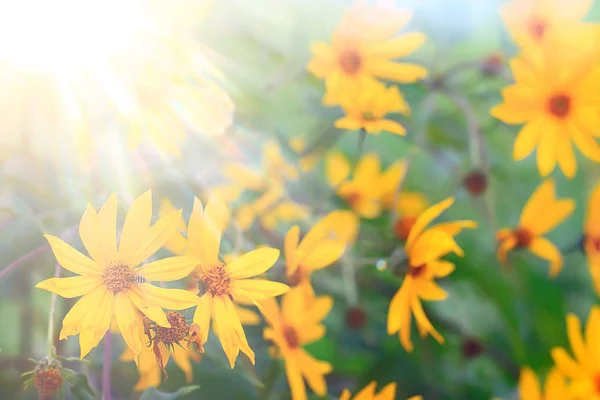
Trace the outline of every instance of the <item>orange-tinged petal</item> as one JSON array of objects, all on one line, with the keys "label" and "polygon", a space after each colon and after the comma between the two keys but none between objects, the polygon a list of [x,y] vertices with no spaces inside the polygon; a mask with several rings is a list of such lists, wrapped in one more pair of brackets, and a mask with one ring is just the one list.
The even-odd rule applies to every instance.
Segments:
[{"label": "orange-tinged petal", "polygon": [[[299,326],[306,324],[316,324],[322,321],[330,312],[333,306],[333,298],[330,296],[321,296],[315,297],[309,282],[307,282],[305,288],[297,287],[300,290],[304,289],[305,297],[310,297],[312,300],[311,304],[306,309],[304,315],[298,317],[294,322]],[[307,291],[311,292],[310,296],[305,295]]]},{"label": "orange-tinged petal", "polygon": [[339,400],[351,400],[352,394],[351,396],[351,392],[347,389],[344,389],[340,396]]},{"label": "orange-tinged petal", "polygon": [[573,141],[575,145],[579,150],[583,154],[587,157],[596,162],[600,162],[600,147],[595,139],[587,132],[582,131],[579,127],[570,127],[570,137]]},{"label": "orange-tinged petal", "polygon": [[474,221],[470,220],[461,220],[457,221],[447,222],[437,224],[431,229],[441,230],[449,235],[454,236],[460,233],[463,229],[468,228],[472,229],[477,228],[478,224]]},{"label": "orange-tinged petal", "polygon": [[350,164],[347,158],[340,152],[334,151],[329,154],[326,159],[326,172],[329,185],[333,188],[335,188],[338,186],[348,178],[350,174]]},{"label": "orange-tinged petal", "polygon": [[557,160],[559,167],[563,172],[567,178],[571,179],[575,176],[577,169],[577,165],[570,139],[565,135],[557,135]]},{"label": "orange-tinged petal", "polygon": [[420,236],[426,226],[439,216],[441,213],[452,205],[454,201],[453,196],[447,199],[430,207],[419,216],[411,229],[409,236],[406,242],[405,248],[408,250],[412,247],[418,236]]},{"label": "orange-tinged petal", "polygon": [[564,348],[555,347],[550,352],[558,370],[566,376],[570,378],[575,380],[580,379],[585,379],[587,375],[583,368],[578,364],[569,356]]},{"label": "orange-tinged petal", "polygon": [[57,237],[50,235],[44,235],[52,249],[53,252],[57,260],[61,266],[70,271],[80,275],[102,275],[103,269],[96,263],[76,250],[65,242]]},{"label": "orange-tinged petal", "polygon": [[232,279],[244,279],[262,274],[273,266],[279,257],[279,250],[265,247],[253,250],[243,255],[227,265],[227,268]]},{"label": "orange-tinged petal", "polygon": [[102,277],[97,275],[88,275],[86,276],[80,276],[65,278],[51,278],[38,283],[35,287],[55,293],[65,298],[71,298],[81,296],[91,292],[104,283],[103,282]]},{"label": "orange-tinged petal", "polygon": [[537,237],[531,242],[529,246],[529,250],[536,255],[541,258],[549,261],[550,263],[549,276],[554,277],[559,273],[562,266],[562,257],[560,252],[548,239],[541,237]]},{"label": "orange-tinged petal", "polygon": [[519,391],[521,399],[532,400],[543,400],[541,396],[541,390],[539,381],[537,377],[533,371],[529,368],[524,368],[521,372],[519,382]]},{"label": "orange-tinged petal", "polygon": [[322,325],[307,325],[309,326],[304,326],[300,329],[298,329],[298,340],[301,345],[309,344],[319,340],[326,334],[326,328]]},{"label": "orange-tinged petal", "polygon": [[585,332],[585,341],[588,347],[587,351],[588,359],[589,360],[593,361],[595,365],[593,367],[597,369],[600,365],[600,341],[598,341],[600,333],[600,308],[597,306],[593,306],[588,316]]},{"label": "orange-tinged petal", "polygon": [[402,322],[405,318],[405,314],[410,312],[408,295],[410,290],[408,286],[412,281],[405,280],[399,290],[395,294],[390,302],[387,321],[387,332],[389,336],[399,331],[403,326]]},{"label": "orange-tinged petal", "polygon": [[191,257],[181,256],[176,256],[163,259],[146,264],[136,270],[139,274],[152,281],[172,281],[181,279],[189,275],[195,268],[197,264],[197,259]]},{"label": "orange-tinged petal", "polygon": [[447,276],[451,274],[455,269],[455,265],[451,262],[443,260],[436,260],[428,263],[427,266],[430,271],[432,271],[434,277],[438,278],[442,278]]},{"label": "orange-tinged petal", "polygon": [[507,262],[507,254],[508,252],[516,247],[517,242],[516,238],[512,237],[509,237],[509,238],[501,242],[498,248],[497,255],[498,258],[501,263],[506,264]]}]

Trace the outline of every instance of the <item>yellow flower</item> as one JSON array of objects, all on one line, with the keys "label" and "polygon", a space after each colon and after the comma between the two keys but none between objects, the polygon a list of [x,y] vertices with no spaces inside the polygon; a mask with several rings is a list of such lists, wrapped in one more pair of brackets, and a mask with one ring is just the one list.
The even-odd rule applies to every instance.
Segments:
[{"label": "yellow flower", "polygon": [[328,237],[331,219],[325,217],[314,225],[303,238],[299,242],[300,234],[300,229],[297,225],[292,227],[285,236],[284,243],[284,249],[286,261],[286,275],[290,285],[295,286],[304,281],[309,279],[312,272],[326,267],[332,264],[342,256],[347,244],[343,239]]},{"label": "yellow flower", "polygon": [[572,351],[576,359],[572,359],[563,347],[556,347],[551,350],[551,354],[557,369],[571,381],[570,389],[574,397],[578,399],[595,400],[600,400],[600,365],[598,361],[600,358],[600,348],[598,345],[598,339],[600,336],[600,307],[593,306],[589,315],[585,331],[585,338],[582,337],[582,333],[581,323],[578,317],[572,314],[567,315],[566,321],[569,340]]},{"label": "yellow flower", "polygon": [[350,87],[372,82],[376,78],[387,79],[405,83],[411,83],[426,76],[426,69],[416,64],[394,62],[393,60],[409,55],[422,46],[425,40],[425,34],[413,32],[404,34],[398,37],[392,37],[407,24],[413,14],[408,11],[389,8],[382,5],[371,6],[362,1],[358,1],[345,14],[341,23],[332,36],[330,45],[320,41],[312,45],[313,58],[308,65],[308,70],[316,76],[327,80],[328,93],[326,97],[339,98]]},{"label": "yellow flower", "polygon": [[539,171],[542,177],[549,175],[555,168],[556,162],[567,178],[574,177],[577,169],[576,160],[572,144],[585,156],[595,161],[600,161],[600,148],[594,138],[598,136],[596,127],[600,125],[600,96],[596,96],[600,88],[600,70],[597,53],[575,53],[572,49],[558,45],[552,41],[544,42],[541,57],[518,58],[511,60],[510,64],[516,83],[503,90],[504,103],[496,106],[490,111],[493,116],[509,124],[525,124],[521,129],[514,144],[513,155],[514,160],[522,160],[528,156],[537,148],[537,162]]},{"label": "yellow flower", "polygon": [[261,279],[246,279],[263,273],[273,266],[279,255],[279,250],[268,248],[261,248],[249,252],[229,263],[225,264],[219,260],[219,251],[222,232],[229,221],[229,210],[213,196],[208,202],[205,209],[196,197],[188,228],[188,255],[195,260],[198,291],[197,306],[194,316],[194,322],[200,329],[198,333],[200,346],[207,342],[211,319],[215,325],[215,330],[219,332],[219,338],[232,368],[240,350],[254,363],[254,353],[249,346],[234,305],[233,301],[253,302],[258,300],[280,295],[289,290],[288,285]]},{"label": "yellow flower", "polygon": [[578,46],[585,45],[588,40],[590,33],[594,29],[593,25],[580,22],[590,9],[593,1],[587,0],[577,0],[566,2],[559,0],[514,0],[502,7],[501,14],[503,20],[514,41],[525,51],[533,51],[550,34],[557,33],[565,43],[577,43]]},{"label": "yellow flower", "polygon": [[329,184],[357,215],[363,218],[372,219],[378,217],[382,211],[385,197],[389,197],[396,187],[402,170],[402,162],[397,162],[389,167],[387,171],[382,173],[379,158],[373,153],[368,153],[361,158],[355,168],[352,179],[349,179],[351,168],[349,160],[341,153],[333,150],[326,158],[326,171]]},{"label": "yellow flower", "polygon": [[520,217],[519,226],[513,229],[509,228],[500,229],[495,236],[499,242],[498,251],[498,258],[502,263],[506,263],[507,252],[514,248],[527,248],[537,256],[550,262],[550,275],[555,276],[559,273],[562,266],[562,257],[559,250],[547,239],[541,236],[550,231],[564,220],[573,212],[575,205],[574,201],[570,199],[557,199],[555,193],[555,185],[552,179],[547,179],[540,185],[532,195],[523,209]]},{"label": "yellow flower", "polygon": [[434,278],[443,278],[453,272],[455,265],[440,258],[453,251],[456,255],[464,255],[461,249],[455,242],[453,236],[457,235],[463,228],[473,228],[477,226],[475,222],[467,220],[441,223],[437,224],[426,230],[426,226],[453,204],[454,198],[449,198],[427,209],[416,221],[410,232],[405,245],[405,252],[408,258],[409,270],[400,288],[391,301],[388,313],[387,330],[389,335],[399,332],[400,342],[407,351],[412,351],[413,347],[410,337],[411,314],[414,314],[421,338],[430,333],[440,343],[444,343],[444,339],[434,328],[422,308],[421,300],[432,301],[440,301],[447,298],[447,293],[434,282]]},{"label": "yellow flower", "polygon": [[399,195],[396,209],[398,217],[394,224],[394,231],[397,237],[401,240],[405,240],[408,238],[409,234],[417,219],[425,210],[428,206],[428,203],[425,197],[421,193],[411,192],[404,192]]},{"label": "yellow flower", "polygon": [[259,308],[269,325],[264,331],[264,338],[275,346],[278,351],[278,355],[284,359],[287,377],[291,392],[292,400],[307,400],[307,395],[303,377],[316,395],[323,396],[327,393],[326,382],[323,376],[331,372],[332,368],[329,363],[317,360],[304,350],[303,346],[319,340],[326,334],[325,326],[321,322],[332,308],[333,302],[331,296],[323,296],[315,297],[313,291],[311,300],[306,298],[306,291],[302,288],[294,288],[283,296],[281,309],[273,298],[269,298],[258,303]]},{"label": "yellow flower", "polygon": [[134,201],[125,219],[118,248],[116,242],[117,199],[113,194],[98,213],[89,204],[79,224],[79,233],[91,259],[82,254],[55,236],[45,235],[59,263],[66,269],[81,276],[62,278],[53,278],[40,282],[35,286],[68,298],[82,296],[65,316],[60,334],[61,340],[69,336],[79,334],[81,358],[97,345],[108,329],[114,316],[125,341],[137,357],[142,346],[137,332],[143,327],[139,311],[161,326],[170,327],[163,308],[178,310],[194,307],[198,299],[187,291],[178,289],[166,289],[152,285],[147,281],[174,281],[187,276],[196,266],[195,260],[182,256],[168,258],[137,267],[163,246],[175,232],[181,211],[174,211],[160,218],[157,222],[150,226],[152,215],[152,201],[151,192],[147,191]]},{"label": "yellow flower", "polygon": [[[320,158],[318,154],[309,154],[305,156],[299,158],[299,163],[300,169],[304,172],[308,172],[314,169],[319,162]],[[295,137],[289,140],[290,148],[295,152],[299,154],[306,150],[306,144],[304,138],[300,137]]]},{"label": "yellow flower", "polygon": [[355,130],[364,129],[367,133],[378,134],[383,131],[401,135],[405,135],[406,131],[404,127],[395,121],[385,118],[389,113],[400,113],[409,116],[410,108],[396,86],[387,87],[383,84],[376,81],[349,89],[343,93],[339,99],[334,99],[335,103],[339,103],[345,114],[345,116],[335,121],[335,127],[342,129]]},{"label": "yellow flower", "polygon": [[[396,383],[391,383],[387,385],[378,393],[376,393],[377,381],[372,381],[366,386],[361,390],[353,397],[348,389],[344,390],[340,397],[340,400],[393,400],[397,397],[395,395],[396,389]],[[413,396],[406,400],[422,400],[422,396]]]},{"label": "yellow flower", "polygon": [[[187,246],[187,239],[182,235],[187,232],[187,227],[184,220],[180,215],[177,225],[177,230],[173,236],[165,243],[164,247],[171,252],[175,254],[180,255],[184,254]],[[169,199],[165,198],[161,200],[161,204],[159,210],[159,216],[164,216],[175,210],[174,206]]]},{"label": "yellow flower", "polygon": [[519,380],[519,388],[520,400],[567,400],[574,399],[569,392],[564,378],[556,368],[552,369],[547,376],[543,391],[541,390],[540,383],[534,371],[529,368],[523,368]]},{"label": "yellow flower", "polygon": [[597,294],[600,295],[600,184],[597,184],[589,198],[587,213],[584,230],[584,249],[587,256],[588,265],[595,289]]}]

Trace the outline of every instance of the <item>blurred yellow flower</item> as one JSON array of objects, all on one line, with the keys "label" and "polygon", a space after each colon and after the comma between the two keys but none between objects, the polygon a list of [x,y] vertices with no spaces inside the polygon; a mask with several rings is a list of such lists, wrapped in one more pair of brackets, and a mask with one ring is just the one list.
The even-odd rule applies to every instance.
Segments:
[{"label": "blurred yellow flower", "polygon": [[45,235],[59,263],[66,269],[81,276],[62,278],[53,278],[40,282],[35,286],[68,298],[82,296],[65,316],[60,334],[61,340],[69,336],[79,334],[81,359],[98,344],[110,326],[113,315],[125,341],[137,358],[142,346],[138,334],[142,327],[141,312],[160,326],[166,327],[170,326],[163,308],[178,310],[194,307],[198,299],[188,291],[177,289],[166,289],[152,285],[146,281],[174,281],[187,276],[197,264],[194,259],[182,256],[168,258],[137,267],[163,246],[174,234],[181,214],[180,210],[169,213],[150,226],[152,215],[152,199],[150,189],[133,202],[125,219],[118,247],[116,243],[117,197],[112,195],[98,213],[89,204],[79,224],[79,233],[91,259],[82,254],[55,236]]},{"label": "blurred yellow flower", "polygon": [[543,44],[540,57],[524,57],[512,59],[510,64],[516,83],[502,90],[504,102],[491,110],[491,115],[509,124],[524,124],[517,136],[513,151],[513,159],[522,160],[528,156],[537,148],[537,162],[539,171],[542,177],[546,177],[554,170],[556,162],[567,178],[575,177],[577,167],[576,160],[572,144],[585,156],[597,162],[600,162],[600,147],[595,139],[600,121],[600,98],[596,95],[600,89],[600,70],[597,52],[575,52],[570,48],[548,41]]},{"label": "blurred yellow flower", "polygon": [[335,104],[339,103],[345,114],[345,116],[335,121],[334,126],[341,129],[354,130],[364,129],[367,133],[378,134],[382,131],[401,135],[405,135],[406,131],[404,127],[398,123],[390,119],[386,119],[386,116],[391,113],[400,113],[405,115],[409,115],[411,109],[396,86],[387,87],[383,84],[376,81],[346,90],[340,98],[335,100]]},{"label": "blurred yellow flower", "polygon": [[538,378],[533,370],[529,368],[522,368],[519,383],[519,400],[575,400],[569,391],[564,378],[556,368],[552,369],[547,375],[543,392],[541,389],[540,383]]},{"label": "blurred yellow flower", "polygon": [[[299,162],[300,169],[304,172],[308,172],[314,169],[319,162],[320,158],[318,154],[310,154],[300,157]],[[306,146],[305,139],[301,137],[295,137],[289,140],[289,144],[291,149],[298,154],[299,154],[306,150]]]},{"label": "blurred yellow flower", "polygon": [[331,43],[317,42],[312,45],[313,58],[306,67],[312,74],[327,81],[327,93],[326,98],[339,99],[349,87],[371,83],[376,78],[387,79],[405,83],[411,83],[426,76],[426,69],[416,64],[394,62],[393,60],[409,55],[422,46],[425,41],[425,35],[417,32],[407,33],[394,38],[395,33],[405,27],[412,15],[410,11],[393,9],[382,4],[370,5],[363,1],[357,1],[344,15],[342,21],[332,36]]},{"label": "blurred yellow flower", "polygon": [[584,229],[584,240],[583,244],[585,252],[587,256],[588,267],[592,278],[595,291],[600,297],[600,184],[597,184],[589,197],[587,212]]},{"label": "blurred yellow flower", "polygon": [[429,208],[419,216],[411,230],[405,245],[405,250],[408,260],[408,271],[400,288],[391,300],[388,313],[387,332],[391,335],[398,332],[402,346],[409,352],[413,350],[413,346],[410,335],[411,314],[414,314],[421,338],[430,333],[440,343],[444,343],[444,339],[431,324],[422,307],[421,300],[432,301],[440,301],[447,298],[447,293],[434,282],[434,278],[443,278],[453,272],[456,266],[452,263],[440,258],[451,252],[463,256],[463,251],[455,242],[453,237],[459,233],[464,228],[473,228],[477,226],[475,222],[468,220],[440,223],[426,229],[427,225],[453,204],[454,198],[449,198]]},{"label": "blurred yellow flower", "polygon": [[[378,393],[376,393],[377,381],[372,381],[355,395],[353,397],[349,390],[345,389],[342,393],[339,400],[394,400],[396,397],[396,383],[391,383],[387,385]],[[422,400],[422,396],[413,396],[406,400]]]},{"label": "blurred yellow flower", "polygon": [[600,400],[600,365],[598,361],[600,358],[600,348],[598,345],[598,339],[600,336],[600,307],[593,306],[588,317],[585,333],[585,339],[582,335],[581,323],[578,317],[573,314],[569,314],[566,319],[567,325],[567,331],[571,348],[575,358],[571,358],[563,347],[556,347],[551,350],[551,354],[557,369],[571,381],[570,388],[574,399]]},{"label": "blurred yellow flower", "polygon": [[398,216],[394,224],[394,231],[397,237],[401,240],[407,240],[408,237],[412,228],[416,222],[417,218],[426,210],[429,204],[427,200],[423,194],[414,192],[403,192],[399,195],[396,208],[397,216]]},{"label": "blurred yellow flower", "polygon": [[312,272],[326,267],[332,264],[341,257],[346,247],[347,242],[339,238],[332,238],[328,236],[331,229],[330,223],[331,219],[324,218],[317,222],[300,241],[300,229],[297,225],[292,227],[285,236],[284,243],[284,250],[286,262],[286,274],[288,282],[291,286],[297,286],[302,282],[309,279]]},{"label": "blurred yellow flower", "polygon": [[[187,240],[183,234],[187,232],[187,227],[184,220],[180,215],[177,225],[177,229],[171,238],[165,243],[164,247],[171,252],[177,255],[181,255],[184,254],[187,246]],[[164,216],[175,210],[174,206],[169,199],[163,198],[160,205],[159,212],[159,216]]]},{"label": "blurred yellow flower", "polygon": [[198,338],[200,346],[207,342],[211,318],[219,334],[219,338],[232,368],[240,350],[254,363],[254,353],[249,346],[234,305],[233,300],[251,302],[280,295],[289,290],[288,285],[261,279],[247,279],[265,272],[274,265],[279,255],[279,250],[271,248],[262,248],[254,250],[226,264],[219,260],[219,250],[222,233],[229,221],[229,209],[215,197],[211,197],[205,208],[196,197],[188,228],[188,256],[192,258],[197,266],[195,273],[197,280],[197,306],[194,316],[194,323],[199,326]]},{"label": "blurred yellow flower", "polygon": [[559,273],[562,266],[562,257],[559,250],[547,239],[541,236],[550,231],[568,217],[573,211],[575,207],[574,201],[570,199],[556,199],[555,186],[553,179],[547,179],[540,185],[532,195],[523,209],[520,218],[519,224],[515,229],[507,228],[500,229],[495,236],[499,242],[498,251],[498,258],[502,263],[506,263],[507,252],[515,248],[526,248],[539,257],[550,262],[549,274],[554,277]]},{"label": "blurred yellow flower", "polygon": [[304,288],[297,287],[293,289],[283,296],[281,310],[274,298],[266,299],[257,303],[269,326],[264,329],[264,338],[275,346],[277,355],[284,358],[287,378],[290,388],[292,400],[304,400],[308,399],[303,378],[305,379],[312,390],[319,396],[324,396],[328,390],[324,376],[332,371],[332,367],[329,363],[317,360],[304,350],[303,346],[319,340],[326,334],[325,326],[321,322],[333,307],[333,299],[329,296],[314,297],[314,292],[310,292],[312,297],[308,300]]}]

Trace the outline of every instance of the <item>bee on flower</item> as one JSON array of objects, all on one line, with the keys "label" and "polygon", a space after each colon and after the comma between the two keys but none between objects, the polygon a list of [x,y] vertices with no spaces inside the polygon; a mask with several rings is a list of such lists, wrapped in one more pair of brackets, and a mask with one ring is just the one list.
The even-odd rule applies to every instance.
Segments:
[{"label": "bee on flower", "polygon": [[163,288],[152,285],[149,281],[172,281],[184,278],[198,265],[193,258],[182,256],[172,257],[148,263],[141,268],[136,268],[163,246],[175,234],[181,210],[170,212],[151,225],[152,211],[152,199],[150,189],[132,203],[124,222],[117,249],[117,199],[114,193],[97,213],[89,204],[79,224],[79,232],[84,245],[91,258],[84,255],[55,236],[45,235],[60,265],[79,276],[63,278],[53,278],[40,282],[35,286],[68,298],[82,296],[65,316],[60,334],[60,340],[72,335],[79,335],[80,357],[84,357],[99,343],[115,317],[119,329],[125,341],[132,351],[136,360],[142,346],[138,333],[143,327],[143,315],[156,322],[158,326],[169,328],[170,324],[163,309],[180,310],[196,306],[197,297],[185,290]]},{"label": "bee on flower", "polygon": [[[355,395],[353,397],[349,390],[345,389],[342,393],[339,400],[396,400],[396,383],[391,383],[383,387],[379,393],[376,393],[377,383],[376,381],[372,381]],[[421,400],[424,398],[419,395],[415,396],[412,396],[406,400]]]},{"label": "bee on flower", "polygon": [[322,322],[333,306],[333,299],[329,296],[315,296],[313,291],[308,292],[310,296],[306,296],[307,292],[300,288],[294,288],[282,297],[281,308],[273,298],[266,299],[258,303],[259,308],[269,325],[264,330],[264,338],[273,345],[273,354],[284,359],[286,373],[291,393],[292,400],[304,400],[308,399],[304,379],[317,396],[324,396],[327,392],[327,386],[324,376],[332,371],[332,367],[329,363],[315,359],[303,347],[319,340],[325,335],[326,330]]},{"label": "bee on flower", "polygon": [[549,276],[556,276],[562,267],[562,257],[560,251],[547,239],[542,236],[564,221],[573,211],[575,207],[574,201],[570,199],[556,199],[554,180],[547,179],[540,185],[532,195],[523,209],[520,218],[518,226],[514,228],[504,228],[497,231],[496,238],[499,242],[498,251],[498,259],[503,263],[507,263],[507,254],[509,250],[526,248],[539,257],[550,262]]},{"label": "bee on flower", "polygon": [[534,371],[530,368],[522,368],[519,381],[519,400],[576,400],[570,391],[563,375],[555,368],[554,368],[548,373],[543,390],[540,385],[540,382]]},{"label": "bee on flower", "polygon": [[454,271],[455,267],[453,263],[440,259],[447,254],[452,253],[463,256],[463,251],[454,240],[454,236],[461,232],[463,228],[474,228],[478,225],[473,221],[467,220],[440,223],[426,229],[427,225],[453,204],[454,198],[449,198],[430,207],[419,216],[411,229],[405,244],[405,251],[408,263],[408,271],[400,288],[391,300],[388,313],[387,326],[388,335],[398,333],[402,346],[409,352],[413,350],[413,345],[410,337],[411,327],[411,316],[414,315],[421,337],[431,334],[440,343],[444,343],[444,339],[433,326],[427,317],[422,307],[421,300],[432,301],[440,301],[447,298],[447,293],[436,284],[435,279],[446,277]]}]

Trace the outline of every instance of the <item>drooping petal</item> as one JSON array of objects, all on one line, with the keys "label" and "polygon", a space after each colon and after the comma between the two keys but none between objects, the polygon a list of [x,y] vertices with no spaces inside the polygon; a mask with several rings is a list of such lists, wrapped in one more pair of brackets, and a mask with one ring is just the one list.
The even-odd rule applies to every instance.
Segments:
[{"label": "drooping petal", "polygon": [[317,360],[310,355],[305,350],[301,349],[296,354],[296,359],[305,378],[310,388],[319,396],[324,396],[327,391],[327,387],[324,375],[332,371],[332,367],[329,363]]},{"label": "drooping petal", "polygon": [[559,273],[562,266],[562,257],[560,252],[548,239],[541,237],[537,237],[531,242],[529,246],[529,250],[536,255],[541,258],[549,261],[550,263],[549,276],[554,277]]},{"label": "drooping petal", "polygon": [[52,249],[53,252],[57,260],[61,266],[70,271],[80,275],[102,275],[103,269],[96,263],[76,250],[65,242],[59,238],[51,235],[44,235]]},{"label": "drooping petal", "polygon": [[500,262],[504,264],[508,263],[507,262],[507,253],[511,250],[515,248],[517,244],[517,240],[513,237],[509,237],[509,238],[501,242],[499,246],[498,247],[497,256]]},{"label": "drooping petal", "polygon": [[600,354],[600,341],[597,340],[600,334],[600,308],[597,306],[593,306],[588,316],[585,333],[585,341],[588,347],[588,355],[591,360],[595,360],[596,364],[594,367],[596,368],[600,367],[598,362]]},{"label": "drooping petal", "polygon": [[102,277],[97,275],[86,275],[84,276],[80,276],[64,278],[51,278],[38,283],[35,287],[37,288],[44,289],[57,294],[65,298],[71,298],[81,296],[91,292],[104,283],[103,282]]},{"label": "drooping petal", "polygon": [[147,279],[153,281],[172,281],[181,279],[189,275],[194,270],[197,265],[197,259],[185,256],[177,256],[163,259],[146,264],[138,269],[138,273],[142,275]]},{"label": "drooping petal", "polygon": [[177,345],[172,348],[171,354],[174,361],[180,369],[184,372],[186,383],[192,383],[193,377],[193,372],[192,365],[190,359],[190,351],[192,350],[187,350]]},{"label": "drooping petal", "polygon": [[539,171],[541,176],[544,177],[548,176],[554,169],[557,161],[556,153],[557,147],[557,136],[560,134],[556,132],[556,128],[551,124],[546,124],[543,139],[539,143],[537,150],[537,162]]},{"label": "drooping petal", "polygon": [[126,293],[118,293],[115,298],[115,315],[119,330],[128,347],[133,353],[133,360],[137,363],[138,356],[141,350],[142,345],[139,332],[143,327],[142,319],[139,312],[135,306],[134,306]]},{"label": "drooping petal", "polygon": [[206,294],[199,298],[193,318],[194,323],[199,326],[198,338],[200,345],[203,345],[208,339],[211,318],[212,302],[213,298],[211,294]]},{"label": "drooping petal", "polygon": [[246,301],[255,301],[270,297],[275,297],[284,294],[290,290],[289,286],[282,283],[259,279],[244,279],[233,281],[231,285],[231,292],[235,299],[240,298]]},{"label": "drooping petal", "polygon": [[387,332],[389,336],[397,332],[401,329],[403,317],[405,313],[409,312],[408,299],[409,290],[408,285],[409,281],[405,280],[400,288],[392,298],[389,306],[387,322]]},{"label": "drooping petal", "polygon": [[427,301],[439,301],[444,300],[448,297],[448,293],[437,285],[434,281],[421,281],[417,283],[417,291],[420,298]]},{"label": "drooping petal", "polygon": [[287,378],[291,394],[292,400],[307,400],[307,396],[306,389],[303,379],[299,364],[296,359],[296,357],[290,357],[286,359],[285,366]]},{"label": "drooping petal", "polygon": [[435,339],[438,343],[442,344],[446,341],[433,326],[430,321],[427,317],[418,298],[414,298],[411,302],[411,308],[414,314],[417,323],[422,331],[431,334]]},{"label": "drooping petal", "polygon": [[217,329],[221,343],[229,361],[231,368],[233,368],[238,354],[240,350],[247,355],[253,365],[255,361],[254,353],[249,346],[241,324],[230,299],[226,297],[215,297],[213,300],[213,310],[212,317]]},{"label": "drooping petal", "polygon": [[255,303],[257,307],[268,323],[275,328],[278,329],[281,323],[282,318],[279,306],[274,298],[266,298]]},{"label": "drooping petal", "polygon": [[232,279],[244,279],[262,274],[273,266],[279,257],[279,250],[272,248],[258,248],[243,255],[226,266]]},{"label": "drooping petal", "polygon": [[534,119],[526,124],[519,133],[515,141],[513,152],[513,159],[517,161],[523,160],[533,152],[538,144],[543,132],[543,128],[540,123],[541,119]]},{"label": "drooping petal", "polygon": [[410,231],[409,237],[407,239],[405,247],[407,249],[411,248],[418,236],[420,236],[426,226],[430,223],[441,214],[441,213],[452,205],[454,201],[453,196],[447,199],[430,207],[419,216]]},{"label": "drooping petal", "polygon": [[575,176],[577,169],[577,164],[574,152],[571,143],[570,139],[565,135],[558,135],[556,141],[557,139],[557,160],[559,167],[563,172],[567,178],[571,179]]}]

